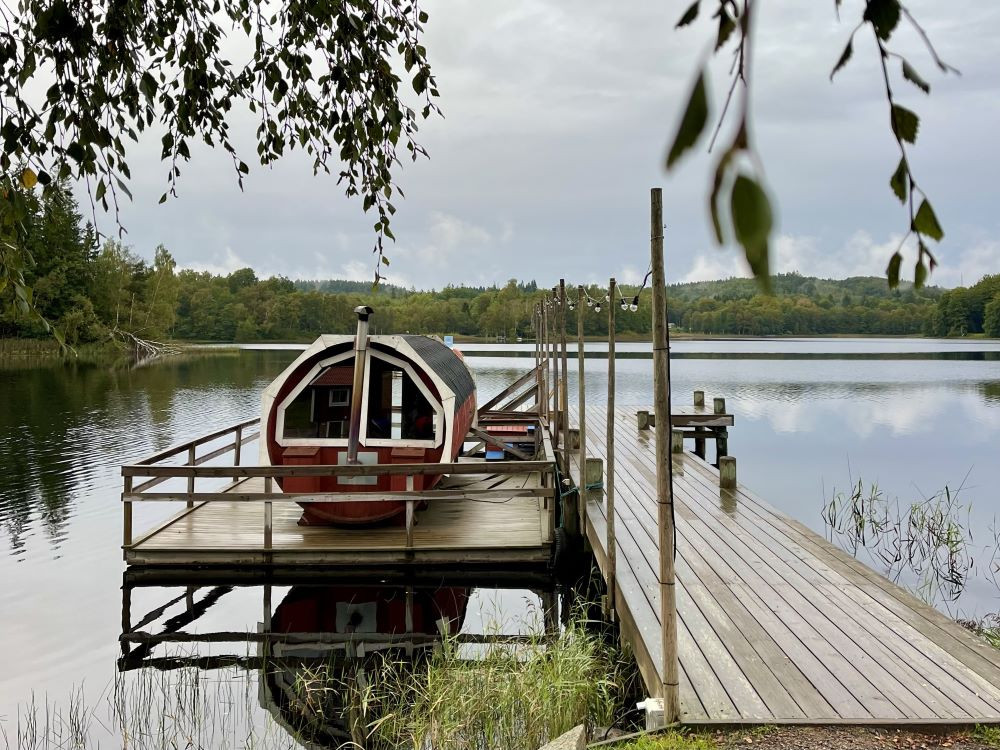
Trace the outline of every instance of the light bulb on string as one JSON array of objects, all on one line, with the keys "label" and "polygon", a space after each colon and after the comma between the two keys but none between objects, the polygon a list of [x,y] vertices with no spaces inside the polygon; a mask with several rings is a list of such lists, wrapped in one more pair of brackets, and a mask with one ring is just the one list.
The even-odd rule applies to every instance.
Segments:
[{"label": "light bulb on string", "polygon": [[620,306],[623,311],[628,311],[629,309],[629,305],[626,301],[622,300]]},{"label": "light bulb on string", "polygon": [[601,312],[601,308],[600,304],[598,304],[594,306],[594,310],[596,313],[600,313]]},{"label": "light bulb on string", "polygon": [[634,304],[629,305],[629,309],[633,312],[637,312],[638,310],[638,305]]}]

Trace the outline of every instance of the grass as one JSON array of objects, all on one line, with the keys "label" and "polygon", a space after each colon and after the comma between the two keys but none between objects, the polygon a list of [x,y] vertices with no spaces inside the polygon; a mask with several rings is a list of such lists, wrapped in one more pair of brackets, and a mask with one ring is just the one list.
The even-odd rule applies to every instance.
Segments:
[{"label": "grass", "polygon": [[994,748],[1000,748],[1000,727],[995,726],[977,725],[970,734],[971,738],[984,745]]},{"label": "grass", "polygon": [[711,736],[703,733],[691,732],[682,729],[653,734],[645,735],[625,743],[608,746],[610,750],[714,750],[717,746]]},{"label": "grass", "polygon": [[540,640],[514,646],[503,644],[486,644],[474,656],[449,639],[413,671],[403,662],[384,660],[377,685],[365,697],[367,707],[376,707],[379,716],[370,722],[371,734],[383,745],[418,750],[427,746],[444,750],[534,750],[581,723],[591,728],[613,724],[619,699],[627,682],[625,666],[616,650],[611,648],[597,635],[587,630],[580,621],[574,621],[551,643]]},{"label": "grass", "polygon": [[84,750],[118,746],[130,750],[241,750],[289,750],[303,747],[462,750],[533,750],[581,723],[592,728],[614,724],[635,666],[582,620],[574,620],[555,639],[536,638],[516,643],[461,644],[453,636],[411,659],[399,651],[382,651],[346,661],[342,656],[293,662],[269,659],[263,672],[233,665],[208,670],[186,665],[172,670],[140,669],[120,675],[96,698],[74,689],[67,704],[32,698],[7,725],[0,720],[0,749],[68,748]]}]

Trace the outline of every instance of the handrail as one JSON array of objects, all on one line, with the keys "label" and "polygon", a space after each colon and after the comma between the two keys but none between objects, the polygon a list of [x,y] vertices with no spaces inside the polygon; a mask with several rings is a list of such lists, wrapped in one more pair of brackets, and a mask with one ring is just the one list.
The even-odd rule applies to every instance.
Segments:
[{"label": "handrail", "polygon": [[513,462],[505,461],[482,463],[463,462],[459,463],[340,465],[334,464],[263,466],[196,466],[190,465],[174,466],[126,465],[121,467],[122,477],[235,478],[265,477],[313,477],[317,476],[340,477],[407,476],[447,474],[519,474],[545,470],[551,468],[551,462],[542,460]]},{"label": "handrail", "polygon": [[472,489],[462,488],[439,490],[392,491],[363,493],[314,492],[283,492],[253,491],[203,492],[123,493],[122,502],[180,502],[185,501],[208,502],[288,502],[304,504],[316,503],[397,502],[414,499],[423,500],[442,499],[540,497],[555,497],[555,490],[551,488]]},{"label": "handrail", "polygon": [[137,465],[144,465],[153,464],[182,453],[194,447],[207,443],[243,428],[259,423],[261,418],[256,418],[246,420],[194,439],[179,443],[151,455],[137,462]]}]

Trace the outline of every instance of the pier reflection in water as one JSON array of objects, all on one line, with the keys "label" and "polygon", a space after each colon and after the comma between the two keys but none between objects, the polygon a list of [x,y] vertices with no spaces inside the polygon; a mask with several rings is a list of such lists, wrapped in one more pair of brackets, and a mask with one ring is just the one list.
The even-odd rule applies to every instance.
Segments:
[{"label": "pier reflection in water", "polygon": [[[363,575],[321,571],[256,574],[252,572],[154,571],[126,571],[122,592],[122,621],[119,695],[160,696],[156,700],[127,698],[143,709],[119,712],[140,724],[159,714],[171,715],[170,728],[159,727],[163,740],[177,731],[177,711],[193,713],[179,722],[204,739],[249,732],[273,748],[287,741],[308,747],[364,746],[372,727],[380,720],[378,704],[388,693],[406,691],[405,680],[439,648],[457,649],[460,658],[474,658],[490,647],[514,648],[543,642],[559,634],[561,614],[569,611],[565,594],[548,575],[532,572],[452,574]],[[257,599],[259,615],[234,623],[229,603],[215,610],[215,604],[233,597]],[[275,737],[276,726],[284,730],[284,738]]]}]

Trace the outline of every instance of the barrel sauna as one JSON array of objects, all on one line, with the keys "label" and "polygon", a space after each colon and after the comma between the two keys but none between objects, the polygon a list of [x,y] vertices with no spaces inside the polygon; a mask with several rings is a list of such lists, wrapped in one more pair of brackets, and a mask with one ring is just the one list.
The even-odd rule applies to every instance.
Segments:
[{"label": "barrel sauna", "polygon": [[[375,464],[443,463],[455,461],[476,418],[476,393],[473,377],[461,356],[438,339],[419,335],[368,335],[370,308],[357,308],[359,320],[356,336],[322,335],[263,391],[260,465]],[[406,511],[404,501],[303,503],[302,524],[362,525],[386,521]],[[283,491],[301,493],[371,493],[408,490],[406,477],[287,477],[276,480]],[[412,490],[430,489],[442,478],[440,474],[414,476]]]}]

